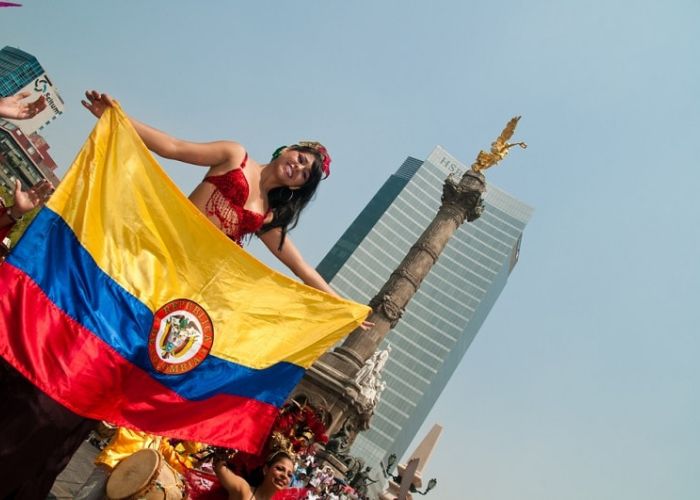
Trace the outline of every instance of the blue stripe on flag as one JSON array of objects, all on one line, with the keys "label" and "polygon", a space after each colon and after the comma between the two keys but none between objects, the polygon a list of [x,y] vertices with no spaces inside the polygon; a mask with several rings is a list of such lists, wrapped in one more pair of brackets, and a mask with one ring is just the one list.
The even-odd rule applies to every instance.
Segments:
[{"label": "blue stripe on flag", "polygon": [[[92,257],[81,244],[71,229],[60,216],[45,206],[38,214],[8,258],[8,262],[21,269],[38,284],[54,304],[100,338],[127,360],[142,369],[169,389],[190,400],[200,400],[220,393],[245,397],[280,406],[304,374],[304,369],[291,363],[282,362],[262,370],[253,369],[210,355],[199,365],[185,374],[164,374],[154,369],[148,355],[148,340],[153,318],[152,311],[99,268]],[[214,335],[223,335],[215,329]]]}]

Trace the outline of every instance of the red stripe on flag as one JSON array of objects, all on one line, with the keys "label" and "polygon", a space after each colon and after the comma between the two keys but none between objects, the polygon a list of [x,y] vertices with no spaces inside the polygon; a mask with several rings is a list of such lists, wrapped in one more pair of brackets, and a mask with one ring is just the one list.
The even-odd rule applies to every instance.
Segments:
[{"label": "red stripe on flag", "polygon": [[218,395],[198,402],[185,399],[151,378],[146,372],[128,362],[104,342],[57,307],[37,285],[20,270],[5,262],[0,265],[0,354],[36,386],[62,405],[83,416],[160,435],[197,441],[256,453],[260,452],[278,413],[276,406],[245,398],[228,395]]}]

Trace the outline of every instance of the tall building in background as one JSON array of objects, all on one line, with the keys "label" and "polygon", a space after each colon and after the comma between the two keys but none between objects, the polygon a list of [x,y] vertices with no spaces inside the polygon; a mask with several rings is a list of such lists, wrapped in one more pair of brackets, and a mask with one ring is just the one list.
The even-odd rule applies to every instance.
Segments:
[{"label": "tall building in background", "polygon": [[15,94],[42,75],[44,71],[42,67],[34,56],[23,51],[17,48],[6,46],[0,52],[0,96],[10,96]]},{"label": "tall building in background", "polygon": [[64,102],[53,85],[52,81],[38,61],[36,57],[17,48],[6,46],[0,52],[0,96],[6,97],[22,92],[30,92],[29,100],[34,100],[43,94],[47,104],[46,108],[36,116],[28,120],[7,120],[16,124],[27,136],[33,134],[47,125],[58,116],[62,114],[64,109]]},{"label": "tall building in background", "polygon": [[6,97],[22,92],[30,92],[29,101],[34,100],[43,95],[48,105],[43,111],[30,120],[20,120],[0,119],[0,185],[11,191],[14,187],[15,179],[19,179],[26,189],[44,178],[57,185],[58,179],[54,173],[56,165],[48,152],[49,146],[45,139],[37,133],[63,112],[63,101],[36,57],[17,48],[6,46],[0,52],[0,97]]},{"label": "tall building in background", "polygon": [[[481,218],[458,229],[412,300],[398,325],[388,334],[380,348],[391,345],[392,351],[382,373],[387,386],[375,411],[369,430],[358,435],[352,449],[353,453],[374,467],[392,453],[402,456],[452,375],[506,283],[508,276],[517,262],[522,233],[532,213],[532,208],[489,184],[484,201],[486,208]],[[385,183],[319,265],[317,269],[341,294],[359,302],[368,302],[377,292],[433,219],[439,207],[444,179],[451,173],[460,177],[468,168],[438,146],[424,161],[409,157]]]}]

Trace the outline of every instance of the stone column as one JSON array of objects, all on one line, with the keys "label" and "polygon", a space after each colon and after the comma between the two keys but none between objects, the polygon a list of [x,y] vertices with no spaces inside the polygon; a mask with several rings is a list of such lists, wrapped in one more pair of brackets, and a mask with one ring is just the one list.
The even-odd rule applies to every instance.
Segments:
[{"label": "stone column", "polygon": [[363,361],[372,355],[386,335],[399,321],[406,307],[437,260],[449,240],[457,229],[465,220],[472,221],[478,218],[483,210],[481,197],[486,188],[485,175],[468,170],[458,183],[450,176],[443,185],[442,203],[435,217],[379,292],[369,303],[374,311],[369,320],[376,324],[370,331],[355,330],[345,341],[339,350],[346,352],[350,351]]},{"label": "stone column", "polygon": [[344,417],[354,412],[358,418],[354,419],[353,432],[367,429],[373,410],[360,404],[358,387],[353,383],[355,375],[367,359],[372,356],[385,336],[398,322],[406,307],[451,237],[459,226],[466,220],[472,221],[480,216],[482,209],[482,198],[486,185],[483,174],[468,170],[458,183],[451,177],[446,180],[443,189],[442,204],[434,219],[378,293],[370,302],[373,312],[368,320],[376,324],[370,331],[356,330],[335,350],[324,355],[308,370],[306,375],[294,392],[294,396],[304,395],[312,405],[324,407],[329,413],[329,435],[347,427]]}]

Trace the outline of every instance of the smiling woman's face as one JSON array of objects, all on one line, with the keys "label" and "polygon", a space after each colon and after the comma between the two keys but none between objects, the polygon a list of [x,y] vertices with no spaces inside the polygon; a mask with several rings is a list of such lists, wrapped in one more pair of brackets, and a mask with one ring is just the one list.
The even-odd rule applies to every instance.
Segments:
[{"label": "smiling woman's face", "polygon": [[277,167],[276,172],[280,181],[286,186],[292,188],[297,188],[303,186],[308,180],[311,175],[311,170],[316,159],[313,154],[305,151],[298,151],[287,147],[276,159],[275,162]]},{"label": "smiling woman's face", "polygon": [[294,469],[294,464],[291,459],[285,456],[281,456],[265,468],[264,473],[264,478],[263,482],[272,485],[276,489],[280,490],[288,487],[292,480]]}]

